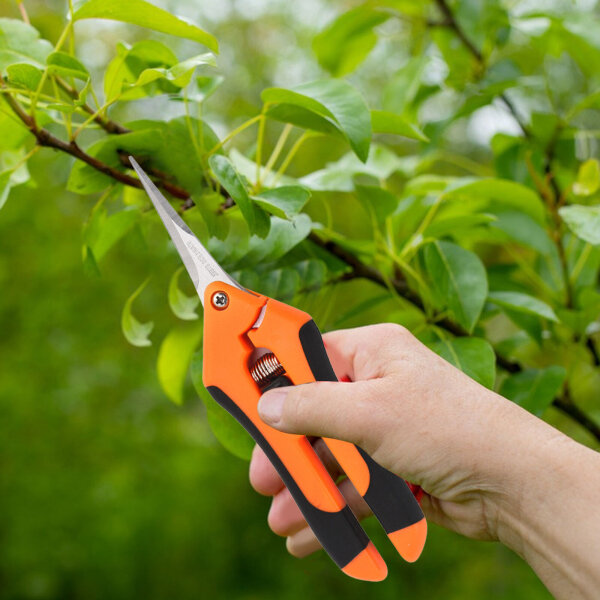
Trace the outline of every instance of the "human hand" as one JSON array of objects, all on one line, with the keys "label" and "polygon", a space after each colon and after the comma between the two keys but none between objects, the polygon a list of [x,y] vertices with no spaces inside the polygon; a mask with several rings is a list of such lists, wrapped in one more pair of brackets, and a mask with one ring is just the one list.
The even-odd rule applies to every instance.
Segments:
[{"label": "human hand", "polygon": [[[347,378],[353,383],[321,382],[275,389],[265,394],[259,404],[259,412],[264,421],[282,431],[342,439],[356,443],[384,467],[423,488],[422,508],[428,519],[464,535],[478,539],[498,539],[498,521],[508,498],[519,492],[520,476],[510,465],[519,461],[524,439],[530,442],[546,438],[552,429],[514,404],[482,386],[432,352],[405,329],[396,325],[385,324],[327,333],[323,339],[338,379]],[[274,496],[268,520],[273,532],[288,537],[287,548],[294,556],[305,556],[320,547],[288,491],[262,451],[256,447],[250,469],[251,484],[259,493]],[[341,482],[340,489],[359,518],[370,514],[366,505],[347,478]],[[341,471],[320,440],[315,448],[335,478]]]}]

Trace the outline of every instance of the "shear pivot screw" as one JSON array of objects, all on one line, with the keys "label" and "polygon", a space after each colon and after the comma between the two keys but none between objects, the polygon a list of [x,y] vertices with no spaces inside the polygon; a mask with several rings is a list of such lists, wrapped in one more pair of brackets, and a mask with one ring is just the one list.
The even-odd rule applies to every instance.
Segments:
[{"label": "shear pivot screw", "polygon": [[226,308],[229,302],[228,296],[224,291],[219,291],[214,293],[211,300],[214,307],[218,310],[222,310]]}]

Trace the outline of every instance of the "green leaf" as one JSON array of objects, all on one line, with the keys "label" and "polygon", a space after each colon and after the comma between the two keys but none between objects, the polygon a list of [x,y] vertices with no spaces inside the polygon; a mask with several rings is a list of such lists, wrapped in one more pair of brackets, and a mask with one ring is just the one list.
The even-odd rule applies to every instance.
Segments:
[{"label": "green leaf", "polygon": [[202,337],[202,323],[198,323],[191,325],[178,325],[169,332],[161,344],[158,355],[157,364],[157,374],[161,387],[170,400],[180,406],[183,402],[183,395],[185,379],[192,357]]},{"label": "green leaf", "polygon": [[529,369],[511,376],[504,380],[500,389],[500,394],[513,401],[530,412],[539,416],[546,410],[560,390],[566,376],[565,368],[558,366],[552,366],[544,369]]},{"label": "green leaf", "polygon": [[425,142],[430,140],[419,127],[413,123],[407,118],[401,115],[386,111],[378,110],[372,110],[371,114],[373,133],[380,133],[393,134]]},{"label": "green leaf", "polygon": [[12,170],[8,170],[0,173],[0,209],[2,209],[7,200],[10,193],[11,186],[10,181],[12,173]]},{"label": "green leaf", "polygon": [[579,196],[590,196],[600,189],[600,162],[596,159],[590,159],[581,164],[578,171],[577,178],[573,186],[573,192]]},{"label": "green leaf", "polygon": [[595,246],[600,245],[600,206],[569,205],[559,209],[559,214],[572,232],[582,240]]},{"label": "green leaf", "polygon": [[486,272],[484,267],[477,255],[453,243],[444,241],[436,241],[425,246],[425,262],[429,277],[439,300],[448,306],[456,319],[467,331],[472,332],[478,320],[487,296],[488,288]]},{"label": "green leaf", "polygon": [[214,55],[210,53],[201,54],[178,63],[176,55],[165,45],[153,40],[142,40],[131,47],[122,43],[117,44],[117,55],[108,66],[104,78],[104,90],[106,101],[110,103],[120,100],[133,100],[158,94],[173,93],[189,84],[196,68],[203,65],[216,67]]},{"label": "green leaf", "polygon": [[28,63],[12,64],[6,68],[9,81],[17,86],[21,86],[30,90],[36,90],[42,78],[42,71],[38,68]]},{"label": "green leaf", "polygon": [[313,41],[313,49],[321,66],[327,70],[335,76],[339,77],[351,72],[366,58],[377,42],[377,36],[372,29],[390,18],[390,14],[364,4],[342,14],[318,34]]},{"label": "green leaf", "polygon": [[84,229],[84,243],[93,253],[95,261],[100,262],[112,247],[130,231],[139,220],[140,212],[134,208],[125,209],[108,216],[102,199],[94,208]]},{"label": "green leaf", "polygon": [[398,114],[404,114],[410,107],[416,97],[421,85],[421,79],[423,71],[429,60],[427,56],[423,54],[411,58],[393,74],[383,90],[383,108],[387,111]]},{"label": "green leaf", "polygon": [[84,65],[74,57],[64,52],[53,52],[47,57],[48,73],[51,75],[57,75],[63,77],[72,77],[79,80],[86,81],[90,78],[90,74]]},{"label": "green leaf", "polygon": [[194,72],[198,66],[205,65],[216,67],[214,55],[210,53],[205,53],[188,59],[167,69],[163,68],[149,68],[141,72],[138,78],[128,89],[143,87],[159,79],[163,79],[180,88],[187,86],[190,82]]},{"label": "green leaf", "polygon": [[490,225],[496,221],[496,216],[483,213],[481,214],[455,216],[444,218],[437,218],[427,227],[423,233],[423,238],[442,238],[446,236],[451,236],[458,240],[466,232],[479,227]]},{"label": "green leaf", "polygon": [[492,389],[495,381],[495,354],[491,346],[485,339],[473,338],[462,338],[446,339],[430,344],[429,347],[440,356],[486,387]]},{"label": "green leaf", "polygon": [[284,220],[274,216],[271,219],[271,224],[269,232],[265,239],[261,239],[256,236],[250,238],[248,247],[243,255],[242,264],[255,265],[268,260],[272,261],[280,258],[288,252],[308,236],[311,230],[312,224],[310,217],[306,214],[302,213],[289,220]]},{"label": "green leaf", "polygon": [[[278,88],[269,88],[263,91],[261,96],[264,103],[273,105],[282,104],[297,108],[314,115],[337,130],[348,139],[351,147],[361,161],[366,162],[368,157],[371,138],[371,119],[369,111],[361,95],[348,83],[341,80],[331,79],[311,82],[290,89]],[[288,114],[290,123],[299,124],[292,118],[293,113]],[[268,116],[278,117],[276,113],[267,112]]]},{"label": "green leaf", "polygon": [[209,164],[216,178],[229,194],[239,207],[250,229],[250,233],[255,233],[260,237],[265,238],[269,232],[269,219],[265,212],[254,203],[250,197],[244,183],[231,162],[227,157],[215,154],[210,157]]},{"label": "green leaf", "polygon": [[186,295],[179,287],[179,277],[185,268],[183,266],[175,271],[170,281],[168,293],[168,297],[169,305],[174,314],[179,318],[183,320],[196,320],[199,318],[195,310],[201,300],[197,294],[190,296]]},{"label": "green leaf", "polygon": [[151,342],[148,337],[154,326],[153,322],[140,323],[132,314],[132,305],[135,300],[140,294],[146,286],[149,280],[147,279],[139,286],[127,300],[122,311],[121,322],[122,331],[127,340],[134,346],[143,347],[150,346]]},{"label": "green leaf", "polygon": [[[109,166],[125,173],[125,167],[121,162],[117,149],[131,154],[144,156],[154,151],[158,151],[163,141],[160,130],[150,129],[146,129],[120,135],[106,136],[87,148],[86,152]],[[67,190],[80,194],[87,194],[101,192],[114,182],[111,177],[100,172],[83,162],[77,161],[73,166],[67,184]]]},{"label": "green leaf", "polygon": [[244,460],[249,461],[251,457],[254,444],[253,440],[238,422],[212,398],[204,386],[202,380],[202,370],[203,364],[201,350],[194,354],[191,363],[191,375],[194,386],[207,411],[207,418],[212,431],[219,442],[232,454]]},{"label": "green leaf", "polygon": [[314,191],[337,191],[350,192],[355,190],[354,178],[358,175],[368,175],[380,180],[385,180],[397,171],[407,175],[412,171],[413,157],[402,158],[398,156],[386,147],[373,144],[366,163],[360,162],[356,156],[350,153],[333,163],[328,163],[325,168],[302,177],[299,182]]},{"label": "green leaf", "polygon": [[538,194],[530,188],[519,183],[504,179],[489,178],[476,180],[461,179],[450,185],[446,191],[447,197],[481,204],[482,208],[495,208],[502,207],[519,211],[527,214],[541,225],[545,225],[545,208]]},{"label": "green leaf", "polygon": [[143,0],[128,0],[124,2],[120,0],[89,0],[76,10],[73,17],[74,21],[92,18],[106,19],[129,23],[178,37],[189,39],[205,45],[214,52],[218,52],[218,44],[216,38],[205,31],[174,16],[170,13]]},{"label": "green leaf", "polygon": [[255,203],[262,207],[269,213],[282,218],[290,218],[300,213],[310,197],[311,193],[308,189],[302,186],[292,185],[294,186],[283,186],[269,190],[265,190],[256,196],[251,197]]},{"label": "green leaf", "polygon": [[501,307],[505,307],[513,311],[541,317],[557,323],[559,320],[554,311],[549,305],[539,299],[524,293],[511,291],[494,291],[488,293],[488,300],[493,303]]},{"label": "green leaf", "polygon": [[8,65],[19,63],[27,63],[44,69],[47,55],[52,51],[52,45],[48,41],[41,39],[38,31],[33,27],[19,20],[0,18],[0,71],[4,71]]},{"label": "green leaf", "polygon": [[392,193],[382,188],[377,186],[355,185],[357,194],[357,197],[368,213],[375,217],[377,224],[383,224],[387,218],[393,213],[398,206],[399,202],[399,198]]},{"label": "green leaf", "polygon": [[523,245],[534,249],[544,256],[550,256],[556,253],[556,249],[555,245],[550,238],[545,228],[527,214],[515,211],[506,211],[502,210],[495,213],[497,219],[489,225],[493,228],[501,231],[511,239]]}]

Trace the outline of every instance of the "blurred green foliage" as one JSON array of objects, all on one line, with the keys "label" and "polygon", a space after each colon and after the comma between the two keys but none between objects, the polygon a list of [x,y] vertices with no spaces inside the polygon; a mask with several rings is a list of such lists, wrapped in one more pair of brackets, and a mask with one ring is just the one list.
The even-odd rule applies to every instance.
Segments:
[{"label": "blurred green foliage", "polygon": [[[4,0],[0,8],[0,73],[0,366],[0,599],[116,598],[397,598],[411,594],[435,598],[548,598],[548,594],[523,562],[499,545],[470,542],[433,526],[421,561],[409,566],[396,557],[375,524],[366,527],[390,564],[389,580],[376,586],[348,580],[322,554],[297,562],[266,527],[267,501],[249,490],[245,464],[221,448],[214,434],[237,456],[248,456],[249,441],[216,407],[199,384],[201,315],[178,259],[142,193],[129,186],[120,150],[142,157],[185,211],[186,219],[219,260],[244,284],[310,311],[323,330],[389,320],[405,324],[448,361],[584,442],[597,447],[593,424],[600,415],[598,369],[600,182],[597,141],[600,19],[596,0],[438,1],[232,0],[154,3],[184,23],[143,2],[88,1],[74,8],[75,37],[66,20],[70,7],[63,1],[26,0],[22,5]],[[365,280],[325,249],[326,240],[378,271],[382,279]],[[80,150],[93,159],[86,164],[66,156]],[[46,135],[31,136],[32,116]],[[190,360],[198,395],[185,374]],[[133,291],[150,276],[139,296]]]}]

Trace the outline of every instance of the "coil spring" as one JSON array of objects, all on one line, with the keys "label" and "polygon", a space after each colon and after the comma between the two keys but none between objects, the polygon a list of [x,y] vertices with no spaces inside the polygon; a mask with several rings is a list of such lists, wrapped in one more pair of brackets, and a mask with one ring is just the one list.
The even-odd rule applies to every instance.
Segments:
[{"label": "coil spring", "polygon": [[250,371],[253,379],[261,388],[266,386],[277,377],[285,372],[284,368],[273,353],[268,353],[259,358]]}]

